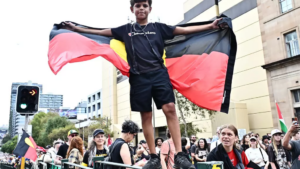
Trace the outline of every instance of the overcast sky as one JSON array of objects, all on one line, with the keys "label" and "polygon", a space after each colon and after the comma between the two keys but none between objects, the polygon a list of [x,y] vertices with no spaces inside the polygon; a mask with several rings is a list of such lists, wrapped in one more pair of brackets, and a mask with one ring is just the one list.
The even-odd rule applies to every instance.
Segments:
[{"label": "overcast sky", "polygon": [[[82,100],[86,100],[88,94],[100,89],[102,85],[101,68],[101,57],[90,61],[80,63],[68,64],[55,76],[49,68],[47,55],[48,51],[49,38],[49,34],[54,23],[59,23],[67,20],[94,27],[115,27],[127,23],[128,17],[134,18],[129,9],[129,0],[41,0],[12,0],[2,0],[0,3],[0,55],[1,59],[0,64],[0,83],[1,95],[0,99],[1,113],[0,124],[9,124],[9,118],[11,86],[12,82],[26,82],[30,80],[34,83],[38,83],[43,85],[43,93],[64,94],[64,107],[69,107],[73,108]],[[185,0],[154,0],[152,12],[149,17],[155,22],[159,16],[162,22],[173,25],[175,25],[183,19],[183,4]]]}]

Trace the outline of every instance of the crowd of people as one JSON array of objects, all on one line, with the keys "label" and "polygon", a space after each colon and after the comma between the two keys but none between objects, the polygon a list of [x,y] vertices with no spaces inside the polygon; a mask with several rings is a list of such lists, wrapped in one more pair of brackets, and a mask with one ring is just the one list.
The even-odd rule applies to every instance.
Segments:
[{"label": "crowd of people", "polygon": [[[300,133],[298,125],[294,123],[285,135],[278,129],[273,129],[269,135],[265,135],[261,137],[258,133],[251,132],[247,134],[239,141],[237,129],[232,125],[225,125],[218,128],[216,134],[217,138],[213,141],[203,138],[198,139],[194,134],[189,138],[181,138],[182,151],[187,159],[197,168],[197,163],[213,161],[222,161],[224,164],[224,169],[245,169],[249,168],[258,169],[300,169]],[[104,157],[112,162],[143,167],[154,155],[150,153],[148,145],[145,140],[140,140],[138,145],[134,146],[132,143],[139,131],[139,126],[131,120],[127,120],[122,125],[122,134],[111,145],[107,146],[107,140],[106,133],[101,129],[96,129],[93,133],[93,138],[86,150],[82,139],[76,130],[70,130],[68,133],[68,142],[64,142],[59,139],[54,141],[52,146],[46,146],[46,149],[37,148],[38,160],[49,163],[61,164],[61,159],[68,159],[69,162],[87,167],[93,167],[93,157]],[[174,161],[176,157],[176,152],[174,143],[169,130],[167,128],[166,133],[167,140],[160,138],[155,138],[156,154],[161,158],[157,159],[161,164],[163,169],[171,169],[176,168]],[[17,165],[20,161],[21,157],[8,157],[7,163]],[[119,167],[112,166],[112,169],[119,169]],[[30,163],[30,159],[26,159],[26,163]]]}]

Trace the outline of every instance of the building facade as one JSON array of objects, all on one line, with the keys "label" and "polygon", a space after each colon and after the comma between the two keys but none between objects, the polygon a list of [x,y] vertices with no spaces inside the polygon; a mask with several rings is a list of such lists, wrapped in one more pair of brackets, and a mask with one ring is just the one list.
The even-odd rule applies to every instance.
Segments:
[{"label": "building facade", "polygon": [[[220,13],[224,14],[232,19],[233,29],[236,35],[238,47],[232,85],[231,102],[229,114],[217,113],[212,117],[207,116],[195,118],[187,118],[188,122],[194,124],[203,131],[197,136],[207,138],[213,136],[217,127],[221,125],[230,123],[235,125],[240,129],[244,129],[259,133],[263,135],[270,132],[274,126],[272,117],[266,70],[261,67],[266,64],[264,54],[259,16],[258,5],[256,0],[220,0],[219,5]],[[140,112],[131,112],[129,99],[130,91],[130,86],[127,79],[118,84],[117,71],[109,62],[103,60],[102,70],[103,69],[102,91],[103,103],[102,101],[104,115],[109,116],[114,124],[113,128],[116,131],[120,130],[120,125],[126,119],[132,119],[141,125]],[[214,20],[216,16],[214,1],[210,0],[187,0],[184,4],[184,18],[178,22],[180,24],[205,21]],[[161,132],[157,128],[167,126],[165,116],[161,111],[154,108],[155,116],[156,135]]]},{"label": "building facade", "polygon": [[[21,116],[20,114],[16,112],[16,107],[15,109],[16,102],[17,90],[19,85],[26,85],[29,83],[25,82],[27,83],[12,83],[11,94],[10,110],[9,127],[9,133],[11,136],[12,137],[16,135],[19,127],[20,127],[24,126],[25,122],[25,116]],[[33,86],[38,86],[40,89],[40,93],[42,93],[43,89],[43,88],[42,84],[32,83]]]},{"label": "building facade", "polygon": [[58,109],[63,106],[63,95],[47,94],[40,94],[39,99],[39,108],[57,109]]},{"label": "building facade", "polygon": [[87,102],[87,113],[88,119],[92,119],[94,118],[101,117],[102,115],[101,102],[102,98],[101,95],[102,94],[102,90],[99,90],[92,93],[93,94],[88,95]]},{"label": "building facade", "polygon": [[286,123],[289,127],[292,121],[292,117],[296,117],[300,118],[300,102],[299,98],[300,94],[300,20],[300,0],[274,0],[272,1],[258,0],[258,8],[262,38],[265,63],[262,67],[267,70],[267,77],[269,89],[271,106],[272,110],[273,125],[277,127],[279,126],[278,121],[278,116],[275,104],[277,102]]}]

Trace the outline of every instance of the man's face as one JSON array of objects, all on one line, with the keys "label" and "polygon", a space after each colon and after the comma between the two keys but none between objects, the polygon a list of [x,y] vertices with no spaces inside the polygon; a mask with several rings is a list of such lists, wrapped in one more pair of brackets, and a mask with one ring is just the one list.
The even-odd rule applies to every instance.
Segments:
[{"label": "man's face", "polygon": [[293,137],[297,140],[300,140],[300,131],[298,131],[298,133]]},{"label": "man's face", "polygon": [[72,133],[74,134],[70,134],[68,137],[69,142],[73,139],[71,138],[78,136],[78,134],[76,133]]},{"label": "man's face", "polygon": [[142,20],[147,19],[148,16],[152,9],[149,4],[147,0],[146,2],[143,2],[135,3],[133,7],[131,7],[132,14],[133,13],[134,13],[136,17],[137,20]]},{"label": "man's face", "polygon": [[194,143],[196,141],[196,137],[197,136],[193,135],[192,134],[191,139]]},{"label": "man's face", "polygon": [[162,145],[162,140],[160,139],[157,140],[157,145],[160,146]]}]

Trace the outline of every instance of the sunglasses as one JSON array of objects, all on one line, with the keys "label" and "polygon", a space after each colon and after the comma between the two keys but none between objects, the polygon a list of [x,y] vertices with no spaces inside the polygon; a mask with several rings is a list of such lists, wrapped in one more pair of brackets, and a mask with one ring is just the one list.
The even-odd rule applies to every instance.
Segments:
[{"label": "sunglasses", "polygon": [[69,136],[74,137],[78,136],[78,134],[72,134]]},{"label": "sunglasses", "polygon": [[254,139],[250,140],[252,142],[256,142],[256,140],[252,140]]}]

